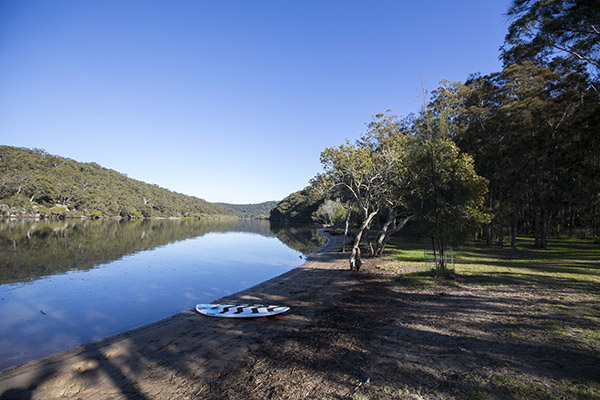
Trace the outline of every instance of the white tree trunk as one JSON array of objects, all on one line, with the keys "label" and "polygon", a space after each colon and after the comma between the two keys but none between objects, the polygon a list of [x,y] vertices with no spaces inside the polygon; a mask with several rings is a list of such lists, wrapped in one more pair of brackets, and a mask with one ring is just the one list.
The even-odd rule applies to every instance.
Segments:
[{"label": "white tree trunk", "polygon": [[376,210],[367,215],[360,228],[355,238],[353,248],[349,259],[350,269],[358,271],[361,267],[362,263],[360,256],[360,242],[363,234],[370,224],[372,220],[377,214],[379,210]]}]

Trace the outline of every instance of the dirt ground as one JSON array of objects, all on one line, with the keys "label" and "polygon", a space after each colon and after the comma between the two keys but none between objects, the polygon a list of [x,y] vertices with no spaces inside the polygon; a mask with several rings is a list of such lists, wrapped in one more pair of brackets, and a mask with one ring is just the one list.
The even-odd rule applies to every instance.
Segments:
[{"label": "dirt ground", "polygon": [[[345,399],[600,398],[600,348],[594,332],[600,335],[600,300],[598,287],[582,288],[579,283],[550,283],[546,286],[515,283],[508,285],[466,279],[425,285],[396,278],[399,270],[381,267],[389,261],[384,258],[367,260],[360,273],[352,273],[347,267],[347,254],[338,254],[341,237],[333,237],[324,251],[314,254],[304,266],[221,301],[265,303],[287,305],[292,308],[284,318],[229,320],[204,317],[190,311],[151,325],[90,345],[0,372],[0,399]],[[568,329],[574,319],[589,330],[579,332]],[[593,293],[586,297],[577,293]]]}]

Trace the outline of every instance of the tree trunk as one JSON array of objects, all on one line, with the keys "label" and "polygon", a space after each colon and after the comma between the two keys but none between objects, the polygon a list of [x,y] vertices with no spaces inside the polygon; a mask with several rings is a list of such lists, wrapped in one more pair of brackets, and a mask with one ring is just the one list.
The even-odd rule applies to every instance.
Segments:
[{"label": "tree trunk", "polygon": [[431,241],[432,249],[433,253],[433,257],[434,271],[434,273],[437,268],[437,258],[436,243],[434,238],[432,236]]},{"label": "tree trunk", "polygon": [[439,258],[438,267],[438,271],[439,275],[444,276],[446,275],[446,259],[445,244],[442,238],[438,240],[439,247],[438,252]]},{"label": "tree trunk", "polygon": [[535,190],[534,195],[535,213],[535,217],[534,236],[535,240],[534,247],[542,247],[541,240],[540,214],[541,210],[540,210],[542,202],[541,202],[539,177],[536,175]]},{"label": "tree trunk", "polygon": [[[494,221],[493,217],[492,220],[488,222],[486,222],[486,244],[490,246],[493,242],[493,219]],[[494,211],[493,194],[493,190],[491,187],[490,190],[488,194],[489,198],[489,208],[493,215]]]},{"label": "tree trunk", "polygon": [[542,213],[542,220],[541,241],[541,246],[539,247],[545,248],[547,247],[548,239],[548,226],[549,218],[548,213],[546,208],[545,207]]},{"label": "tree trunk", "polygon": [[511,229],[511,247],[516,247],[516,240],[518,231],[519,213],[519,195],[516,196],[514,208],[515,207],[513,214],[513,219]]},{"label": "tree trunk", "polygon": [[359,271],[361,265],[362,265],[360,253],[360,243],[362,236],[364,232],[367,228],[372,220],[377,214],[378,211],[374,211],[368,215],[361,225],[357,234],[354,241],[353,248],[351,252],[349,260],[350,268],[352,270],[356,269],[356,271]]},{"label": "tree trunk", "polygon": [[368,251],[370,257],[374,256],[375,252],[372,244],[370,239],[370,235],[369,232],[371,223],[369,223],[366,228],[365,231],[365,250]]},{"label": "tree trunk", "polygon": [[569,237],[573,237],[574,235],[574,226],[575,220],[573,208],[570,205],[569,210],[569,216],[568,233]]},{"label": "tree trunk", "polygon": [[504,225],[503,216],[503,186],[501,182],[499,190],[499,197],[498,201],[499,205],[498,228],[498,245],[502,247],[503,245],[503,229]]},{"label": "tree trunk", "polygon": [[385,247],[392,236],[393,235],[403,229],[406,224],[407,223],[411,220],[416,218],[417,214],[414,214],[406,218],[398,225],[392,229],[387,231],[383,237],[380,246],[376,251],[376,255],[380,255],[382,254]]},{"label": "tree trunk", "polygon": [[539,210],[536,209],[535,212],[534,234],[534,246],[537,247],[541,247],[540,232],[540,225]]},{"label": "tree trunk", "polygon": [[386,235],[392,225],[395,224],[396,218],[397,217],[395,208],[391,208],[388,214],[388,218],[386,222],[382,227],[382,228],[378,233],[376,237],[375,244],[375,255],[381,254],[380,249]]},{"label": "tree trunk", "polygon": [[515,199],[515,207],[513,217],[511,233],[511,247],[516,247],[516,241],[518,230],[519,217],[520,209],[520,201],[522,193],[523,185],[523,178],[521,178]]},{"label": "tree trunk", "polygon": [[352,207],[348,207],[347,215],[346,217],[345,224],[344,239],[343,243],[342,252],[345,253],[346,249],[346,243],[348,234],[351,211]]},{"label": "tree trunk", "polygon": [[491,203],[491,209],[493,214],[494,212],[494,217],[491,221],[491,230],[490,228],[491,236],[489,242],[490,245],[494,243],[494,240],[496,236],[496,221],[497,221],[495,213],[495,198],[496,197],[492,196]]}]

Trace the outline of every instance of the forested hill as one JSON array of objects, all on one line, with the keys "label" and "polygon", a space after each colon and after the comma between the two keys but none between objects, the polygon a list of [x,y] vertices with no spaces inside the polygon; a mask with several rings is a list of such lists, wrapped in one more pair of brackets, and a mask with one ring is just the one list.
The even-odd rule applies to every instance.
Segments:
[{"label": "forested hill", "polygon": [[308,186],[302,190],[292,193],[276,204],[270,211],[269,217],[270,221],[289,222],[308,223],[312,222],[312,215],[324,201],[325,197],[312,187]]},{"label": "forested hill", "polygon": [[129,178],[122,173],[102,167],[95,163],[84,163],[49,154],[42,150],[0,146],[0,212],[4,215],[35,215],[76,217],[81,216],[101,217],[120,216],[125,218],[174,217],[198,217],[212,215],[236,215],[231,209],[194,197],[176,193],[160,187]]},{"label": "forested hill", "polygon": [[239,204],[219,203],[215,203],[217,204],[230,209],[234,210],[240,217],[247,218],[262,218],[267,219],[271,210],[278,205],[278,201],[268,201],[263,203],[253,204]]}]

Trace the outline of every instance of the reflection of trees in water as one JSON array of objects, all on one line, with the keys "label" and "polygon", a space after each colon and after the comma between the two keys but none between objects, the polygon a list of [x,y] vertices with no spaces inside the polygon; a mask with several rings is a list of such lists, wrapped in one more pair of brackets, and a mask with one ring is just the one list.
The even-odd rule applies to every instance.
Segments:
[{"label": "reflection of trees in water", "polygon": [[323,247],[327,242],[326,238],[321,235],[314,226],[283,224],[276,224],[272,222],[271,225],[271,229],[282,242],[289,247],[306,255],[311,253]]},{"label": "reflection of trees in water", "polygon": [[49,275],[64,273],[71,270],[86,270],[121,258],[126,255],[151,249],[170,243],[201,236],[211,232],[243,232],[257,234],[268,237],[276,236],[286,245],[305,254],[309,253],[321,247],[324,243],[314,228],[290,227],[272,227],[270,222],[266,220],[236,219],[210,220],[139,220],[125,221],[105,220],[17,221],[0,221],[0,284],[28,281]]},{"label": "reflection of trees in water", "polygon": [[73,270],[85,270],[121,258],[126,255],[155,248],[170,243],[194,237],[198,237],[210,232],[250,232],[272,237],[268,221],[228,219],[203,221],[193,220],[161,220],[105,221],[75,220],[53,221],[0,221],[0,283],[7,283],[25,281]]}]

